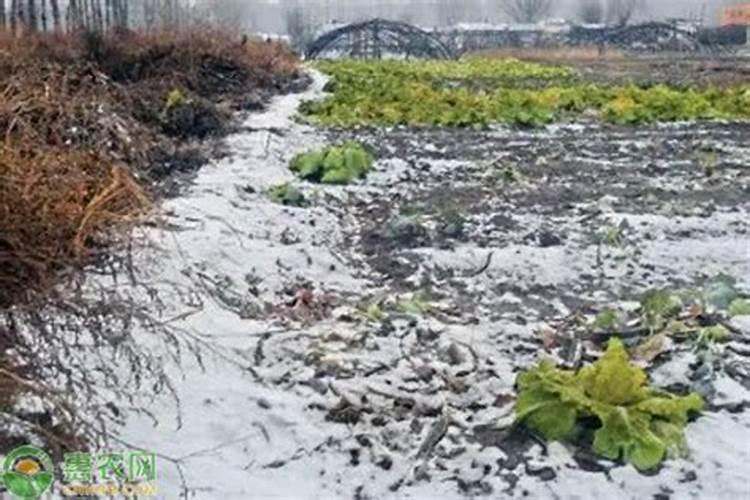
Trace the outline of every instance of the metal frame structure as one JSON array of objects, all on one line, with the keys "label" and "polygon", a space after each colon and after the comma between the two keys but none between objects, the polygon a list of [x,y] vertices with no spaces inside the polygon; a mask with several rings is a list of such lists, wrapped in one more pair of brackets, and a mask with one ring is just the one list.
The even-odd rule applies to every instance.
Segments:
[{"label": "metal frame structure", "polygon": [[605,30],[601,33],[597,42],[625,49],[636,49],[643,48],[647,50],[658,50],[667,49],[687,51],[697,51],[701,50],[701,44],[696,34],[679,28],[671,24],[662,22],[650,22],[641,24]]},{"label": "metal frame structure", "polygon": [[419,58],[448,59],[455,57],[450,48],[435,36],[415,26],[403,22],[380,19],[374,19],[368,21],[350,24],[323,34],[308,46],[305,55],[307,59],[316,59],[327,53],[331,53],[355,58],[370,59],[379,59],[387,55],[394,55],[408,58],[412,57]]}]

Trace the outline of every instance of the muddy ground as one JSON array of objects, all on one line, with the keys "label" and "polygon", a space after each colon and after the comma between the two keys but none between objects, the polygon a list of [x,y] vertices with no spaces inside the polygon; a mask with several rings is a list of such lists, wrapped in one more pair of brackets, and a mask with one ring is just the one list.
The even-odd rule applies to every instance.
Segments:
[{"label": "muddy ground", "polygon": [[[165,203],[165,227],[143,231],[160,245],[140,266],[164,296],[162,315],[202,344],[201,362],[185,355],[180,365],[165,360],[177,397],[149,401],[150,414],[128,416],[122,436],[125,442],[157,451],[164,462],[158,485],[165,498],[232,499],[265,498],[313,499],[449,498],[697,498],[732,499],[747,495],[750,425],[750,320],[739,318],[732,324],[737,333],[723,349],[720,367],[707,376],[688,346],[675,341],[648,365],[653,383],[676,391],[699,390],[708,397],[708,410],[687,428],[690,457],[668,460],[660,470],[644,476],[629,466],[597,459],[583,447],[544,443],[512,425],[515,375],[547,355],[572,366],[594,358],[603,344],[571,334],[570,323],[613,304],[632,309],[643,291],[656,287],[699,287],[721,272],[736,278],[739,287],[750,291],[750,168],[749,123],[678,124],[633,128],[587,123],[557,125],[534,131],[499,127],[488,131],[399,129],[348,131],[324,130],[296,121],[295,110],[302,99],[320,97],[324,81],[319,75],[304,94],[278,97],[265,113],[248,117],[241,131],[227,139],[228,156],[204,168],[183,196]],[[361,141],[377,155],[376,169],[362,183],[329,188],[297,181],[286,165],[296,152],[345,138]],[[308,201],[305,207],[284,207],[269,199],[268,188],[289,180],[302,190]]]}]

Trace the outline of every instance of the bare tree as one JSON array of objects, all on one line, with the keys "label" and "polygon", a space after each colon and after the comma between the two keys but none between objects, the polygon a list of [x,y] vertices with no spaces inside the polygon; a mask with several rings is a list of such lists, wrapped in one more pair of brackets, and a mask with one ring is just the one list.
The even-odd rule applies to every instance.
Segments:
[{"label": "bare tree", "polygon": [[288,6],[285,10],[284,15],[287,33],[290,38],[290,43],[295,50],[302,52],[305,48],[314,39],[314,30],[310,21],[305,14],[303,7],[295,3],[296,4]]},{"label": "bare tree", "polygon": [[578,16],[581,21],[587,24],[601,24],[604,20],[604,8],[601,0],[580,0]]},{"label": "bare tree", "polygon": [[6,15],[5,4],[5,0],[0,0],[0,30],[1,30],[5,29],[6,25]]},{"label": "bare tree", "polygon": [[461,14],[459,11],[459,3],[454,0],[439,0],[435,6],[436,10],[438,24],[441,26],[455,26],[461,19]]},{"label": "bare tree", "polygon": [[609,23],[619,26],[623,26],[627,25],[639,8],[642,7],[642,0],[608,0],[607,3],[606,16]]},{"label": "bare tree", "polygon": [[536,23],[549,15],[552,7],[552,0],[501,0],[500,5],[501,10],[514,21],[520,23]]}]

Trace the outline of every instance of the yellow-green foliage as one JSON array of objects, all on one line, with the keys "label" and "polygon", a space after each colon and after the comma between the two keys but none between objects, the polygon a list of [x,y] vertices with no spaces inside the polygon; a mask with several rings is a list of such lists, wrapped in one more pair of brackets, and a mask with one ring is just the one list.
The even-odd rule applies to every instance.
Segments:
[{"label": "yellow-green foliage", "polygon": [[518,60],[476,59],[456,61],[327,61],[318,64],[321,70],[331,75],[333,95],[321,101],[305,103],[301,112],[317,119],[321,124],[346,127],[374,125],[455,126],[486,126],[492,123],[510,123],[529,126],[539,126],[593,110],[605,120],[616,123],[627,124],[723,118],[731,119],[750,118],[750,86],[745,85],[727,89],[709,88],[678,89],[660,85],[643,88],[636,86],[610,86],[580,82],[573,71],[562,67],[525,63]]},{"label": "yellow-green foliage", "polygon": [[357,178],[364,177],[371,168],[374,162],[372,156],[359,144],[350,141],[339,145],[326,148],[322,150],[305,152],[298,155],[291,161],[290,168],[303,179],[326,184],[346,184]]},{"label": "yellow-green foliage", "polygon": [[572,78],[577,75],[572,69],[560,66],[543,65],[523,62],[515,59],[481,58],[468,58],[456,61],[434,60],[384,60],[376,61],[346,60],[322,61],[317,65],[321,70],[334,76],[337,83],[349,84],[376,79],[392,78],[397,80],[439,83],[464,80],[508,83],[537,80],[560,80]]},{"label": "yellow-green foliage", "polygon": [[601,425],[594,434],[593,452],[611,460],[625,460],[640,470],[653,469],[668,456],[686,453],[684,430],[690,412],[700,411],[703,406],[703,399],[695,393],[682,398],[646,386],[647,376],[643,370],[630,364],[625,347],[619,339],[612,339],[606,353],[597,363],[587,366],[576,372],[558,369],[550,362],[541,362],[539,366],[520,375],[518,381],[520,392],[516,406],[517,420],[549,440],[565,440],[575,437],[582,417],[596,417]]},{"label": "yellow-green foliage", "polygon": [[173,88],[168,94],[166,98],[165,105],[166,110],[170,110],[174,108],[179,107],[187,103],[187,99],[181,90],[177,88]]}]

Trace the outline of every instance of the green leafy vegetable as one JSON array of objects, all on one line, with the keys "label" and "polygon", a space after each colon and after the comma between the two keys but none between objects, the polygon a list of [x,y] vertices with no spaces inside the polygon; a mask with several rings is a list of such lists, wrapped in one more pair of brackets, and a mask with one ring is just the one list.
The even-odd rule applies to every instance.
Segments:
[{"label": "green leafy vegetable", "polygon": [[683,304],[679,296],[667,290],[650,290],[643,295],[641,302],[641,307],[646,324],[654,331],[664,328],[670,319],[676,316],[682,310]]},{"label": "green leafy vegetable", "polygon": [[576,436],[582,417],[596,417],[601,425],[594,434],[593,449],[595,453],[612,460],[623,460],[632,464],[641,471],[657,467],[666,457],[684,454],[686,450],[684,432],[689,413],[700,411],[703,406],[703,399],[695,393],[682,398],[646,386],[647,376],[643,370],[631,364],[624,346],[617,338],[611,340],[607,351],[598,362],[575,372],[556,368],[548,361],[543,361],[535,368],[521,374],[517,380],[520,391],[516,406],[517,420],[549,440],[567,440]]},{"label": "green leafy vegetable", "polygon": [[703,293],[703,297],[705,304],[719,310],[725,310],[738,298],[739,293],[736,287],[736,281],[733,277],[721,274],[712,279],[704,288]]},{"label": "green leafy vegetable", "polygon": [[605,331],[610,331],[616,328],[622,322],[622,318],[619,312],[613,309],[605,309],[598,314],[591,325],[594,330]]},{"label": "green leafy vegetable", "polygon": [[485,127],[493,123],[510,123],[524,126],[539,127],[554,121],[588,112],[598,112],[603,120],[621,124],[629,124],[725,118],[732,119],[750,119],[750,90],[746,84],[715,88],[677,88],[664,85],[641,86],[583,83],[571,68],[527,63],[512,59],[482,58],[469,58],[456,61],[364,61],[342,60],[320,62],[317,66],[332,77],[328,89],[334,93],[322,101],[308,102],[301,107],[301,112],[326,125],[349,127],[405,125],[451,127]]},{"label": "green leafy vegetable", "polygon": [[410,297],[401,299],[398,304],[399,310],[404,313],[415,316],[421,316],[429,312],[431,308],[430,304],[421,292],[417,292]]},{"label": "green leafy vegetable", "polygon": [[710,342],[720,342],[726,340],[731,336],[731,332],[727,328],[722,325],[713,325],[715,326],[706,327],[700,330],[699,334],[699,338],[706,340]]},{"label": "green leafy vegetable", "polygon": [[346,142],[340,145],[332,146],[320,151],[311,151],[299,154],[290,162],[290,168],[303,179],[326,184],[346,184],[358,178],[364,177],[371,168],[374,162],[372,156],[359,144],[352,142]]},{"label": "green leafy vegetable", "polygon": [[746,299],[736,299],[729,305],[728,312],[730,317],[750,315],[750,300]]},{"label": "green leafy vegetable", "polygon": [[371,303],[367,308],[364,313],[365,317],[370,320],[376,322],[381,321],[385,316],[380,306],[376,303]]}]

